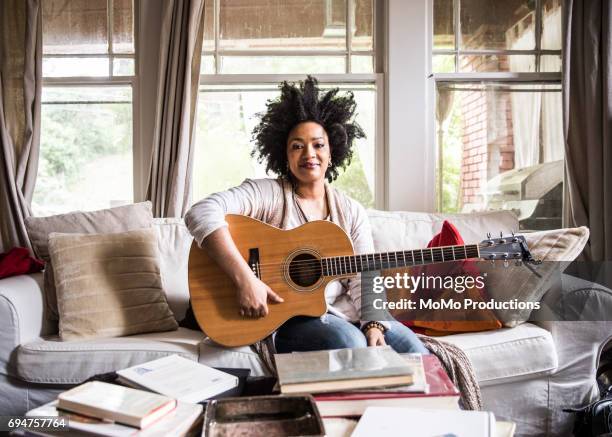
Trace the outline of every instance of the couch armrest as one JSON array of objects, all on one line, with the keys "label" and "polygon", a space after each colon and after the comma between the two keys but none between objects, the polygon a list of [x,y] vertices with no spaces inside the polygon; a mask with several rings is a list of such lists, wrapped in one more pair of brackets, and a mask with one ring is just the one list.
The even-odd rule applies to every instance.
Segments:
[{"label": "couch armrest", "polygon": [[43,335],[51,333],[52,327],[45,321],[44,312],[43,277],[42,273],[15,276],[0,280],[0,374],[15,375],[14,368],[14,358],[11,360],[14,349],[20,345]]},{"label": "couch armrest", "polygon": [[568,344],[571,350],[580,345],[584,350],[588,349],[593,351],[598,358],[599,348],[612,338],[612,290],[600,284],[562,273],[555,281],[553,285],[542,299],[543,311],[535,316],[537,324],[551,332],[561,358],[566,358],[571,361],[575,361],[574,351],[570,352],[567,357],[561,357]]},{"label": "couch armrest", "polygon": [[584,406],[600,396],[596,380],[596,372],[602,350],[606,343],[612,339],[612,290],[595,283],[563,274],[560,286],[548,292],[543,301],[552,305],[556,302],[564,302],[559,313],[568,320],[556,321],[551,316],[545,321],[540,321],[536,323],[551,332],[557,352],[559,365],[555,373],[549,377],[549,409],[551,413],[548,426],[551,435],[570,435],[575,416],[562,412],[563,408]]}]

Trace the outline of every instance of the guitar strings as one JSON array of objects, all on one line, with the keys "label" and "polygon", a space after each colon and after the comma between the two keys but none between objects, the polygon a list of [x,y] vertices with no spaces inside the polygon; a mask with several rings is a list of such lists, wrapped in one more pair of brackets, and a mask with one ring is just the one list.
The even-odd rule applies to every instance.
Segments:
[{"label": "guitar strings", "polygon": [[[309,260],[295,261],[294,264],[302,264],[291,269],[291,273],[302,274],[317,273],[322,274],[324,270],[331,271],[345,269],[349,268],[352,269],[354,264],[342,260],[340,265],[329,266],[323,267],[319,258],[314,260]],[[277,277],[284,278],[287,271],[285,263],[264,263],[259,265],[259,272],[260,276],[268,276],[272,278]],[[384,261],[380,260],[373,260],[373,265],[372,270],[405,267],[415,267],[441,263],[446,261],[435,261],[424,263],[416,263],[391,266],[391,260]],[[347,272],[324,275],[329,277],[338,276],[343,276],[349,274],[355,274],[360,272],[345,271]],[[382,265],[379,267],[376,266],[376,261],[389,264],[386,266]],[[452,261],[463,261],[477,258],[477,257]],[[496,255],[504,255],[506,252],[495,252]],[[498,261],[502,261],[500,258]],[[513,259],[507,259],[508,261]]]},{"label": "guitar strings", "polygon": [[[318,258],[315,260],[310,259],[306,260],[297,260],[292,263],[304,263],[323,260],[324,259],[340,258],[355,257],[371,257],[375,260],[377,256],[379,260],[383,255],[391,259],[391,254],[400,254],[409,252],[413,253],[417,251],[430,251],[429,247],[424,249],[417,249],[413,250],[399,251],[376,253],[357,254],[349,255],[340,255],[336,257],[328,257]],[[465,252],[469,250],[473,250],[475,248],[469,246],[478,246],[478,248],[484,248],[491,246],[487,244],[472,244],[474,245],[456,246],[443,246],[432,248],[433,250],[453,248],[458,248],[463,247]],[[267,265],[276,265],[280,263],[261,263],[260,266]],[[502,254],[505,252],[493,252],[498,254]],[[466,259],[460,259],[458,260],[452,260],[455,261],[461,261]],[[450,258],[448,261],[444,260],[444,262],[451,262]]]},{"label": "guitar strings", "polygon": [[[352,269],[357,264],[353,263],[343,262],[339,265],[329,266],[322,266],[319,260],[313,260],[309,261],[304,261],[310,264],[296,267],[290,268],[291,271],[297,273],[304,273],[315,272],[325,270],[331,271],[336,270],[343,270]],[[375,260],[372,265],[372,270],[405,267],[415,267],[443,263],[443,261],[437,261],[422,263],[410,263],[404,264],[400,262],[396,263],[392,261],[383,261],[379,268],[376,264],[381,261]],[[280,269],[281,273],[288,269],[286,263],[270,263],[266,266],[260,265],[258,270],[266,273]],[[453,260],[457,262],[469,260],[477,258],[467,258],[469,259],[457,260]],[[350,273],[359,273],[350,271]]]},{"label": "guitar strings", "polygon": [[[339,262],[344,263],[351,262],[340,258],[359,257],[366,257],[366,262],[369,262],[368,259],[370,256],[374,262],[380,262],[382,258],[383,254],[382,253],[366,253],[368,254],[346,255],[342,255],[334,257],[326,257],[314,259],[302,260],[298,260],[292,261],[292,264],[296,264],[316,262],[320,262],[323,260],[336,258]],[[391,256],[390,253],[399,254],[403,251],[399,251],[395,252],[390,252],[384,253],[388,261],[382,261],[387,263],[391,258],[395,258],[400,259],[398,255]],[[455,259],[451,260],[433,261],[436,262],[441,262],[462,261],[468,259],[473,259],[479,257],[475,257],[471,258]],[[259,266],[278,265],[285,264],[283,263],[260,263]],[[447,247],[463,247],[461,246],[444,246]],[[473,250],[473,248],[468,248],[466,250]],[[489,247],[484,245],[478,247]],[[413,252],[409,250],[403,252]],[[405,255],[401,256],[405,259]]]},{"label": "guitar strings", "polygon": [[[270,267],[259,269],[259,278],[268,281],[286,280],[287,270],[280,268],[283,264],[276,264],[276,268]],[[317,265],[309,267],[302,267],[296,270],[292,270],[292,273],[307,274],[317,274],[321,277],[323,276],[333,278],[338,277],[355,276],[360,272],[349,272],[323,275],[323,270]],[[418,267],[433,264],[435,263],[429,263],[427,264],[415,264],[404,266],[407,267]],[[302,262],[316,263],[317,260],[306,260]],[[381,266],[380,269],[389,268],[397,268],[390,266]],[[375,266],[373,270],[378,269]],[[456,260],[460,262],[464,260]],[[501,252],[497,254],[504,254]],[[269,264],[275,264],[274,262]]]},{"label": "guitar strings", "polygon": [[[363,267],[364,262],[355,260],[340,260],[324,265],[322,259],[315,259],[313,260],[302,260],[294,261],[290,263],[292,271],[301,272],[307,270],[324,270],[351,269],[358,266]],[[387,258],[389,259],[374,259],[366,260],[365,264],[368,266],[372,265],[374,270],[377,269],[376,265],[380,264],[382,268],[389,268],[417,266],[441,263],[446,262],[457,262],[478,259],[480,257],[469,257],[463,259],[447,260],[425,259],[424,262],[408,262],[407,260]],[[270,269],[268,268],[286,267],[288,263],[284,262],[281,263],[262,263],[257,265],[260,271]],[[503,256],[503,253],[498,254]],[[389,266],[382,266],[386,264]],[[390,265],[396,265],[393,267]]]},{"label": "guitar strings", "polygon": [[[363,265],[362,261],[357,259],[347,260],[341,258],[349,258],[355,256],[347,255],[348,256],[329,257],[304,260],[296,260],[289,263],[293,266],[297,265],[297,268],[303,268],[304,265],[307,268],[320,268],[337,269],[339,264],[343,268],[355,266],[358,264]],[[475,256],[469,256],[466,258],[449,260],[429,258],[422,257],[422,261],[428,262],[415,262],[407,263],[406,258],[404,256],[402,261],[400,257],[395,257],[387,256],[386,259],[372,257],[368,258],[370,254],[364,254],[356,256],[366,256],[366,264],[373,263],[375,267],[376,263],[406,263],[405,266],[415,266],[446,262],[463,261],[481,259],[481,257]],[[257,264],[260,269],[270,267],[286,266],[288,262],[272,262],[270,263],[261,263]],[[323,266],[323,261],[328,260],[336,257],[337,261],[333,262],[327,266]],[[498,255],[503,255],[507,252],[489,252],[489,254]],[[509,261],[515,258],[508,258]]]}]

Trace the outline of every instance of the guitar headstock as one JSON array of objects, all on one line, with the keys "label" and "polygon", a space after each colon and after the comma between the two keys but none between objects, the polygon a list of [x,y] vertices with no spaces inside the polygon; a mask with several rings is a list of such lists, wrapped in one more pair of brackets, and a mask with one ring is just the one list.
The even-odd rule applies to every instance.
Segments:
[{"label": "guitar headstock", "polygon": [[512,260],[517,262],[540,263],[531,256],[525,237],[521,235],[516,235],[513,233],[509,236],[503,236],[500,232],[500,238],[491,238],[491,234],[487,234],[487,239],[482,241],[479,245],[479,250],[481,259],[490,261],[501,260],[506,264]]}]

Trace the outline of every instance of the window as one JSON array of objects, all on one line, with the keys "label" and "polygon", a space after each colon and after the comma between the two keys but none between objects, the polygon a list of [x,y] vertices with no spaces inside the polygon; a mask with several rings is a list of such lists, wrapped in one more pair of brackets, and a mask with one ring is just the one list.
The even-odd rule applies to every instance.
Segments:
[{"label": "window", "polygon": [[490,2],[482,0],[434,0],[432,67],[436,84],[437,193],[437,208],[444,212],[464,212],[501,209],[512,209],[518,214],[521,229],[547,229],[561,226],[564,146],[562,128],[561,77],[561,0],[551,0]]},{"label": "window", "polygon": [[368,207],[374,206],[382,184],[377,184],[377,163],[382,159],[377,144],[383,140],[377,132],[382,124],[381,98],[382,86],[381,75],[375,73],[376,53],[374,0],[291,0],[280,2],[273,0],[212,0],[206,3],[201,85],[198,106],[198,121],[193,171],[193,200],[197,201],[209,194],[238,184],[247,177],[266,177],[265,168],[249,155],[252,149],[251,132],[257,121],[255,114],[264,110],[267,100],[278,96],[278,85],[282,80],[297,81],[309,74],[315,75],[324,89],[334,86],[354,92],[358,105],[357,120],[365,130],[368,139],[357,141],[353,162],[333,184]]},{"label": "window", "polygon": [[40,162],[32,206],[35,215],[47,215],[70,211],[99,209],[131,202],[133,198],[132,150],[133,146],[133,89],[135,78],[134,12],[132,0],[44,0],[43,5],[43,79]]}]

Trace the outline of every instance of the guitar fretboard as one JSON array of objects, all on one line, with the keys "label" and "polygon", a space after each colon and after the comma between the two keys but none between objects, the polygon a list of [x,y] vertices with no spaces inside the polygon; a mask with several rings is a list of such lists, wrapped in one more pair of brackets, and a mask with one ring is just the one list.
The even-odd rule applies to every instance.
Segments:
[{"label": "guitar fretboard", "polygon": [[376,270],[388,269],[429,264],[478,258],[480,257],[479,249],[477,244],[470,245],[448,246],[404,251],[375,253],[349,256],[332,257],[322,258],[321,263],[323,275],[328,276],[336,276]]}]

